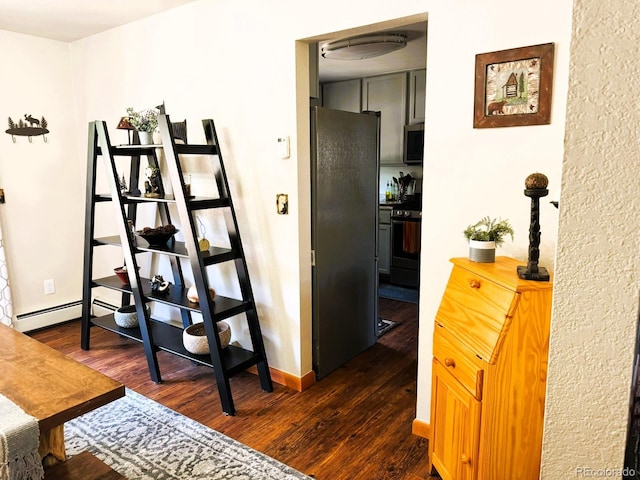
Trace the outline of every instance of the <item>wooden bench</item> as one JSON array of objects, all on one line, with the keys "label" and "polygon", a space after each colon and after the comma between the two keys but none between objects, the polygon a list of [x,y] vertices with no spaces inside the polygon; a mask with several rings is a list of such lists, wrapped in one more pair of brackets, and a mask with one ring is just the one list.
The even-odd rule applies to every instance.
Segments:
[{"label": "wooden bench", "polygon": [[85,451],[61,463],[46,468],[44,480],[126,480],[125,478],[89,452]]},{"label": "wooden bench", "polygon": [[66,460],[64,440],[64,423],[125,395],[124,385],[7,326],[0,324],[0,363],[2,370],[0,377],[0,393],[38,420],[40,432],[40,446],[39,451],[45,466]]}]

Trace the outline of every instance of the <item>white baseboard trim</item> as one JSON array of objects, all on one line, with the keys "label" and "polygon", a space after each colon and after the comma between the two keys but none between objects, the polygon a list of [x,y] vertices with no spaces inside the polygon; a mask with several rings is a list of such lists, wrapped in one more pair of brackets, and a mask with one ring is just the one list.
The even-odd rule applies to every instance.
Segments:
[{"label": "white baseboard trim", "polygon": [[82,314],[82,303],[79,299],[78,301],[41,310],[17,315],[13,325],[16,330],[20,332],[26,332],[46,327],[74,319],[80,318]]}]

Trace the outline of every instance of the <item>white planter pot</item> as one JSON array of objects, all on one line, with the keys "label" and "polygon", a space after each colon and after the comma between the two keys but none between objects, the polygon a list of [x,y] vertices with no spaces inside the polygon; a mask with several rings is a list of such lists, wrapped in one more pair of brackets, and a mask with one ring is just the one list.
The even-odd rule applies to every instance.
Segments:
[{"label": "white planter pot", "polygon": [[141,145],[152,145],[153,143],[153,132],[147,132],[139,131],[138,133]]},{"label": "white planter pot", "polygon": [[469,240],[469,256],[470,260],[475,262],[482,263],[490,263],[495,262],[495,254],[496,246],[495,241],[483,241]]}]

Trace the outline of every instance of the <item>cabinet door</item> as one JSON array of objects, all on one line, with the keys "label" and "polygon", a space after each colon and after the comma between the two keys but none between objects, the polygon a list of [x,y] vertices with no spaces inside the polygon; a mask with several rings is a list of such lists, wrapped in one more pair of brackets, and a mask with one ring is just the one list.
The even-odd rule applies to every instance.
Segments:
[{"label": "cabinet door", "polygon": [[361,79],[350,80],[324,83],[322,86],[323,102],[324,107],[357,113],[361,112]]},{"label": "cabinet door", "polygon": [[362,82],[362,110],[381,111],[381,128],[380,165],[398,165],[403,163],[404,126],[406,122],[407,76],[406,72],[365,78]]},{"label": "cabinet door", "polygon": [[387,224],[379,224],[378,233],[379,237],[378,248],[378,272],[384,274],[389,274],[391,251],[391,226]]},{"label": "cabinet door", "polygon": [[425,101],[426,79],[426,69],[410,71],[409,90],[409,100],[408,123],[410,124],[421,123],[425,121]]},{"label": "cabinet door", "polygon": [[475,480],[477,475],[477,465],[480,425],[481,403],[450,374],[440,362],[434,359],[433,364],[433,378],[431,416],[432,437],[429,443],[430,463],[437,471],[443,480]]}]

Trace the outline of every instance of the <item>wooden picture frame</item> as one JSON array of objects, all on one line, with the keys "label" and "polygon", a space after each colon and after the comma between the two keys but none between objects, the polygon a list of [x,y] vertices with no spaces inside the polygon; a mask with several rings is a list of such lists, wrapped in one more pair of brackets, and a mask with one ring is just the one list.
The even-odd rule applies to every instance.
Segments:
[{"label": "wooden picture frame", "polygon": [[543,44],[480,54],[476,54],[475,77],[474,128],[485,128],[536,125],[550,124],[550,118],[554,55],[554,43]]}]

